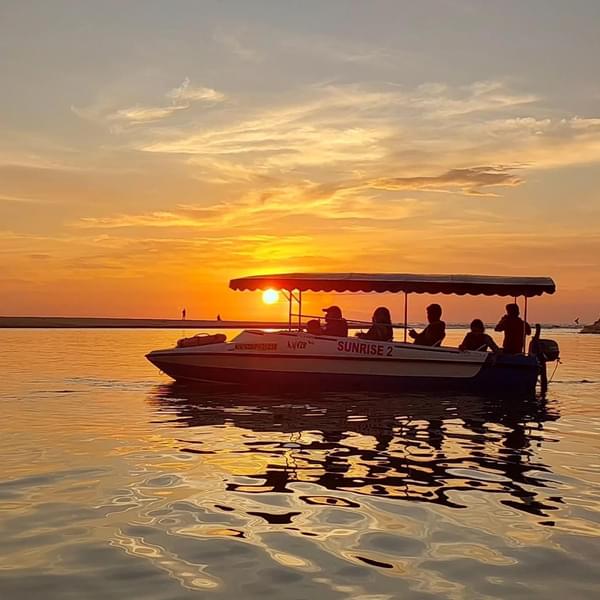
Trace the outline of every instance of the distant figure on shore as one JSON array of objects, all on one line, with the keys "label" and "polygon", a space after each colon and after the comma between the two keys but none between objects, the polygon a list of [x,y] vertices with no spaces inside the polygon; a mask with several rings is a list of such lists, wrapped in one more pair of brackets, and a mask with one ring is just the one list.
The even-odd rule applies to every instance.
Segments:
[{"label": "distant figure on shore", "polygon": [[183,308],[181,313],[182,317],[182,320],[186,320],[186,310],[187,309]]},{"label": "distant figure on shore", "polygon": [[362,339],[382,341],[391,341],[393,338],[393,330],[391,322],[391,317],[389,309],[385,307],[378,307],[373,314],[372,319],[372,325],[366,333],[358,333],[357,336]]},{"label": "distant figure on shore", "polygon": [[326,308],[322,309],[325,314],[325,325],[323,329],[323,334],[338,337],[348,337],[348,326],[347,321],[343,318],[341,309],[337,306],[331,306]]},{"label": "distant figure on shore", "polygon": [[580,317],[574,319],[575,324],[579,326],[579,318]]},{"label": "distant figure on shore", "polygon": [[442,307],[438,304],[431,304],[426,308],[428,324],[426,328],[420,333],[416,332],[413,328],[409,332],[409,336],[413,339],[415,344],[427,346],[439,346],[445,337],[445,322],[441,320],[442,312]]},{"label": "distant figure on shore", "polygon": [[519,306],[515,303],[506,304],[506,313],[495,327],[495,331],[504,332],[503,351],[507,354],[518,354],[522,353],[524,348],[525,335],[531,335],[531,326],[520,318]]},{"label": "distant figure on shore", "polygon": [[459,346],[459,350],[474,350],[487,351],[488,348],[495,352],[499,352],[499,347],[491,337],[485,333],[485,327],[481,319],[474,319],[470,325],[470,332],[467,333],[463,341]]},{"label": "distant figure on shore", "polygon": [[216,320],[219,321],[221,321],[222,320],[220,314],[217,314]]}]

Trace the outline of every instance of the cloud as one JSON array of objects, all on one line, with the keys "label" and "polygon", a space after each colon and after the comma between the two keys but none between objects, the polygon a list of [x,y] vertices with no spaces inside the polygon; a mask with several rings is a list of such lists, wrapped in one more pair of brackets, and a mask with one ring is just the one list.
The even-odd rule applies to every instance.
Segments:
[{"label": "cloud", "polygon": [[424,111],[428,118],[440,118],[455,117],[479,112],[500,111],[533,103],[540,99],[536,94],[510,92],[502,81],[480,81],[472,84],[453,88],[445,84],[437,83],[431,83],[418,86],[412,94],[407,95],[407,100],[410,105]]},{"label": "cloud", "polygon": [[[279,232],[286,251],[277,254],[280,263],[299,268],[316,267],[315,249],[325,248],[341,265],[351,264],[352,257],[379,257],[380,263],[394,265],[398,255],[416,270],[431,260],[423,248],[444,256],[445,270],[458,269],[466,256],[470,261],[484,230],[490,247],[477,265],[501,272],[511,261],[493,264],[493,252],[514,239],[504,234],[510,231],[524,248],[532,221],[521,214],[515,219],[497,202],[477,201],[477,197],[498,195],[523,184],[533,170],[600,161],[600,118],[567,116],[542,106],[537,95],[513,90],[505,82],[487,81],[456,87],[435,83],[409,88],[390,84],[314,85],[276,97],[269,106],[262,95],[244,97],[231,104],[186,80],[167,94],[169,101],[161,110],[180,111],[176,123],[157,113],[154,127],[128,128],[127,147],[143,151],[135,155],[140,162],[165,160],[186,170],[195,187],[186,187],[185,201],[154,200],[151,210],[131,209],[118,214],[88,215],[70,222],[78,234],[102,233],[111,237],[213,238],[216,244],[202,246],[201,254],[229,265],[242,257],[258,257],[267,262],[269,249],[278,245],[261,237]],[[200,124],[194,112],[173,107],[186,106],[196,96],[199,103],[216,101],[214,109]],[[284,244],[289,235],[302,236],[293,243]],[[188,195],[193,188],[198,197]]]},{"label": "cloud", "polygon": [[498,161],[509,162],[520,161],[524,167],[545,169],[563,166],[600,162],[600,118],[567,117],[538,119],[533,117],[505,119],[499,119],[475,125],[468,131],[470,135],[479,136],[482,141],[481,147],[483,152],[489,156],[493,155]]},{"label": "cloud", "polygon": [[200,102],[213,104],[225,100],[225,95],[211,88],[203,87],[193,87],[189,78],[187,76],[180,86],[173,88],[165,94],[166,98],[170,100],[171,104],[164,106],[135,106],[130,108],[120,109],[107,116],[108,121],[123,121],[131,124],[135,124],[159,121],[166,118],[179,111],[186,110],[190,108],[192,104]]},{"label": "cloud", "polygon": [[213,35],[213,40],[222,46],[228,51],[241,60],[247,62],[260,62],[263,58],[260,52],[244,43],[241,38],[243,34],[223,31],[224,30],[217,29]]},{"label": "cloud", "polygon": [[270,169],[285,168],[292,166],[309,166],[340,162],[372,161],[382,157],[383,146],[381,142],[390,132],[388,128],[372,118],[366,119],[360,115],[381,108],[394,101],[394,97],[382,92],[358,89],[351,86],[340,88],[330,86],[316,90],[313,98],[270,109],[258,109],[252,114],[228,114],[228,123],[212,127],[205,125],[200,130],[193,124],[180,130],[154,131],[151,140],[142,140],[137,148],[147,152],[182,154],[212,158],[227,157],[237,164],[253,161],[253,165]]},{"label": "cloud", "polygon": [[[163,105],[138,105],[105,112],[103,118],[115,132],[128,132],[127,147],[149,153],[178,155],[206,181],[228,184],[233,181],[250,180],[253,175],[268,178],[282,176],[308,178],[316,181],[329,179],[328,172],[340,177],[361,175],[373,179],[390,179],[390,173],[405,169],[418,177],[441,177],[432,173],[452,172],[445,183],[454,190],[472,194],[492,185],[516,185],[521,182],[499,172],[465,172],[475,165],[520,165],[524,169],[549,164],[584,162],[589,155],[597,156],[598,120],[549,116],[547,110],[537,110],[540,100],[537,95],[513,90],[503,81],[480,81],[458,87],[434,82],[411,88],[390,83],[352,84],[345,85],[317,84],[280,96],[272,106],[266,106],[263,96],[241,98],[235,103],[225,103],[225,94],[211,88],[193,86],[187,77],[181,84],[165,94],[169,102]],[[204,115],[200,124],[197,112],[189,109],[196,103],[212,107],[210,115]],[[426,190],[441,189],[434,180],[414,181],[412,185]],[[474,185],[449,185],[451,180],[460,178],[479,179]],[[138,127],[143,124],[154,124],[150,127]],[[177,120],[167,120],[177,114]]]},{"label": "cloud", "polygon": [[191,85],[191,81],[189,77],[186,77],[181,85],[167,92],[166,97],[171,99],[175,104],[190,102],[196,102],[200,101],[205,102],[220,102],[225,100],[225,95],[211,88],[203,87],[195,87]]},{"label": "cloud", "polygon": [[279,42],[282,48],[297,52],[302,55],[305,60],[317,57],[319,61],[329,60],[334,62],[369,66],[379,68],[383,66],[397,66],[392,59],[392,55],[381,47],[355,41],[336,40],[331,37],[314,34],[308,35],[294,35],[288,31],[285,36],[280,38]]},{"label": "cloud", "polygon": [[12,203],[21,204],[44,204],[50,202],[50,201],[38,198],[34,198],[22,196],[16,196],[4,194],[0,192],[0,202]]},{"label": "cloud", "polygon": [[81,227],[88,228],[110,229],[132,227],[191,227],[200,225],[199,221],[171,211],[152,211],[152,212],[141,214],[123,214],[107,217],[83,217],[75,224]]},{"label": "cloud", "polygon": [[[185,155],[209,161],[226,161],[233,165],[229,170],[252,168],[264,174],[301,169],[306,173],[339,167],[351,171],[398,170],[390,165],[402,155],[405,166],[414,167],[418,161],[426,168],[434,167],[438,170],[469,167],[482,161],[476,155],[475,147],[488,140],[479,133],[473,134],[468,127],[492,122],[499,114],[512,119],[511,112],[536,101],[535,95],[512,92],[502,82],[486,81],[454,88],[441,84],[426,84],[411,90],[393,84],[349,85],[316,85],[301,91],[298,99],[267,108],[247,102],[227,111],[226,120],[217,113],[213,125],[203,122],[201,129],[193,120],[177,128],[158,128],[134,142],[137,149],[147,152]],[[457,160],[456,153],[463,151],[465,157]],[[413,157],[413,164],[406,165],[406,157]],[[499,163],[490,156],[490,165]],[[509,163],[521,162],[513,158]]]},{"label": "cloud", "polygon": [[66,146],[64,141],[58,142],[51,141],[43,134],[33,134],[26,132],[12,132],[8,129],[0,138],[0,169],[27,169],[49,171],[75,171],[81,169],[76,164],[77,154],[73,147]]},{"label": "cloud", "polygon": [[164,228],[194,228],[211,235],[226,232],[230,235],[243,235],[253,232],[263,234],[277,221],[277,227],[289,225],[296,233],[302,225],[309,231],[327,228],[326,222],[352,221],[354,228],[356,221],[373,222],[398,221],[425,214],[430,207],[427,201],[410,198],[399,199],[378,197],[368,192],[364,181],[350,181],[326,184],[304,181],[294,184],[279,182],[266,188],[249,190],[237,200],[202,204],[180,204],[168,211],[153,211],[104,217],[84,217],[73,223],[74,227],[87,229]]},{"label": "cloud", "polygon": [[144,123],[156,121],[163,119],[178,111],[187,109],[190,105],[174,105],[161,107],[143,106],[135,106],[128,108],[118,110],[107,117],[109,121],[123,121],[131,124]]},{"label": "cloud", "polygon": [[522,184],[524,180],[513,174],[512,168],[504,167],[483,166],[450,170],[440,175],[432,176],[402,177],[383,178],[372,180],[366,185],[377,189],[396,190],[454,191],[457,189],[467,194],[480,195],[496,195],[482,191],[486,188],[497,186],[514,186]]},{"label": "cloud", "polygon": [[70,110],[82,118],[104,121],[121,125],[136,125],[161,121],[180,111],[184,111],[191,108],[194,104],[201,103],[209,106],[223,101],[227,98],[223,93],[208,87],[193,86],[189,77],[186,77],[180,85],[166,92],[165,97],[169,103],[158,105],[144,105],[138,104],[124,108],[114,109],[106,102],[84,108],[72,106]]}]

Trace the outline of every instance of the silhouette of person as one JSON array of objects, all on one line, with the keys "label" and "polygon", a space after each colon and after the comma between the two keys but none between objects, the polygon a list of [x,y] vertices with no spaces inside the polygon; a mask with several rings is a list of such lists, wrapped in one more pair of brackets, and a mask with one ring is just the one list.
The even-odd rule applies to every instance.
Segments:
[{"label": "silhouette of person", "polygon": [[519,315],[519,306],[515,303],[506,304],[506,313],[495,327],[495,331],[504,332],[503,351],[508,354],[518,354],[523,352],[525,334],[531,335],[531,328]]},{"label": "silhouette of person", "polygon": [[485,333],[485,327],[483,323],[480,319],[474,319],[470,325],[470,332],[466,334],[465,338],[459,346],[459,350],[477,350],[486,351],[488,348],[495,352],[499,351],[499,348],[491,336]]},{"label": "silhouette of person", "polygon": [[221,321],[221,317],[220,314],[217,314],[216,320],[219,321]]},{"label": "silhouette of person", "polygon": [[184,307],[182,310],[182,320],[186,320],[186,310]]},{"label": "silhouette of person", "polygon": [[323,329],[320,325],[319,320],[315,319],[310,319],[306,324],[306,329],[307,333],[314,335],[319,335],[323,334]]},{"label": "silhouette of person", "polygon": [[362,339],[382,341],[391,341],[393,338],[393,329],[391,323],[391,317],[389,309],[385,307],[378,307],[373,314],[372,319],[372,325],[366,333],[358,333],[357,336]]},{"label": "silhouette of person", "polygon": [[413,329],[409,330],[409,336],[413,339],[415,344],[427,346],[439,346],[445,337],[445,322],[441,320],[442,312],[442,307],[438,304],[431,304],[426,308],[428,324],[420,334]]},{"label": "silhouette of person", "polygon": [[334,305],[327,308],[322,309],[325,314],[325,325],[323,329],[323,334],[339,337],[348,337],[348,326],[347,321],[343,318],[341,309],[337,306]]}]

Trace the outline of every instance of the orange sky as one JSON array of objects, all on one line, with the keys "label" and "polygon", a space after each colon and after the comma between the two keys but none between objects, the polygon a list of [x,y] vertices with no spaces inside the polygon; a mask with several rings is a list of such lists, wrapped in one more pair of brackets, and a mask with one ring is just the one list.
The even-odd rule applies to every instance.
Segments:
[{"label": "orange sky", "polygon": [[[164,3],[132,1],[124,15],[120,3],[4,2],[0,11],[0,74],[5,92],[0,98],[0,310],[3,315],[177,316],[184,305],[190,317],[277,318],[287,314],[283,304],[266,307],[257,294],[229,292],[228,279],[247,274],[299,271],[454,273],[553,276],[560,291],[532,303],[537,320],[565,322],[595,320],[600,314],[600,113],[600,84],[596,81],[600,4],[582,2],[575,12],[559,2],[485,4],[466,1],[412,3],[308,2],[302,7],[269,3],[184,3],[177,12]],[[448,321],[465,321],[476,315],[491,320],[501,313],[504,300],[442,299]],[[340,300],[354,317],[367,318],[378,303],[388,304],[401,317],[401,298],[370,295]],[[412,318],[420,320],[427,297],[414,297]],[[332,300],[309,296],[311,311]]]}]

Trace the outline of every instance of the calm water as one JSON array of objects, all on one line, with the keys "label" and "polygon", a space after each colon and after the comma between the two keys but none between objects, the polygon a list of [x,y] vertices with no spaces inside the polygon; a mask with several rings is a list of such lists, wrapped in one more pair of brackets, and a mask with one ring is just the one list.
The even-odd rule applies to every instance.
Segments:
[{"label": "calm water", "polygon": [[171,345],[178,331],[0,330],[0,598],[97,599],[255,598],[384,600],[390,598],[594,598],[600,595],[600,336],[582,336],[566,331],[546,332],[561,343],[564,363],[558,369],[546,403],[493,402],[470,396],[297,394],[266,397],[247,394],[199,391],[171,384],[142,357],[147,350]]}]

